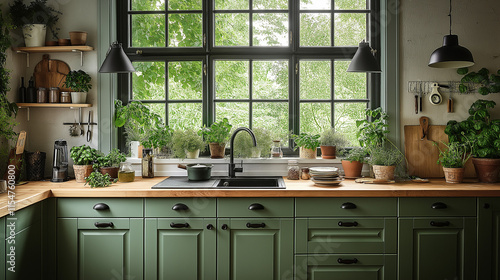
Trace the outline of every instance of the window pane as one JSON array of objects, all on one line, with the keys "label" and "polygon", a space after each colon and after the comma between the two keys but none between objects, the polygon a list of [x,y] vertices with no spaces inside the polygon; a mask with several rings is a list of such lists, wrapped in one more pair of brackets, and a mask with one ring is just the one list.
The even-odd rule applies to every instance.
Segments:
[{"label": "window pane", "polygon": [[331,0],[301,0],[300,3],[300,9],[305,10],[327,10],[331,9]]},{"label": "window pane", "polygon": [[255,102],[253,105],[253,120],[252,126],[253,128],[258,127],[266,128],[267,130],[271,131],[273,136],[285,139],[288,132],[289,125],[288,116],[288,103]]},{"label": "window pane", "polygon": [[202,10],[202,0],[168,0],[168,4],[169,10]]},{"label": "window pane", "polygon": [[158,14],[146,14],[142,15],[141,14],[137,15],[132,15],[132,47],[165,47],[166,38],[165,37],[165,16]]},{"label": "window pane", "polygon": [[253,3],[253,9],[257,10],[262,9],[269,9],[267,10],[274,9],[288,9],[288,0],[254,0]]},{"label": "window pane", "polygon": [[236,14],[230,13],[228,14],[215,14],[215,46],[249,46],[249,14]]},{"label": "window pane", "polygon": [[367,6],[366,0],[335,0],[335,9],[350,10],[360,10],[369,8]]},{"label": "window pane", "polygon": [[216,99],[249,99],[249,61],[215,61],[215,93]]},{"label": "window pane", "polygon": [[133,64],[136,70],[136,72],[131,73],[132,77],[132,100],[165,100],[165,62],[134,62]]},{"label": "window pane", "polygon": [[202,47],[202,14],[169,14],[169,27],[168,31],[169,41],[169,47]]},{"label": "window pane", "polygon": [[323,132],[327,128],[331,127],[331,103],[300,103],[300,133],[319,134]]},{"label": "window pane", "polygon": [[300,14],[300,46],[331,46],[331,15],[329,14],[305,13]]},{"label": "window pane", "polygon": [[253,74],[253,99],[288,99],[289,92],[288,65],[288,61],[254,61],[252,70]]},{"label": "window pane", "polygon": [[299,73],[300,73],[299,81],[300,99],[331,99],[331,61],[305,61],[301,60],[300,63]]},{"label": "window pane", "polygon": [[169,127],[176,129],[189,129],[187,128],[195,129],[199,129],[202,125],[202,103],[169,103]]},{"label": "window pane", "polygon": [[158,11],[165,10],[165,0],[132,0],[131,3],[131,9],[135,11]]},{"label": "window pane", "polygon": [[253,15],[253,46],[289,46],[288,33],[288,14],[282,13],[258,13]]},{"label": "window pane", "polygon": [[351,61],[334,61],[334,71],[335,82],[334,80],[335,88],[334,86],[335,92],[334,93],[335,99],[367,99],[367,90],[366,73],[347,72],[347,69]]},{"label": "window pane", "polygon": [[352,146],[359,146],[359,142],[356,136],[356,133],[358,130],[356,126],[356,120],[360,120],[365,118],[365,110],[367,107],[367,103],[336,103],[334,108],[335,112],[334,127],[336,131],[342,133],[350,141]]},{"label": "window pane", "polygon": [[165,114],[166,116],[165,109],[165,104],[159,104],[145,103],[143,104],[147,107],[154,113],[161,117],[162,121],[165,122]]},{"label": "window pane", "polygon": [[225,103],[224,101],[216,104],[216,121],[220,121],[224,118],[228,118],[229,122],[233,128],[244,127],[249,127],[249,104],[245,102],[246,103],[229,102]]},{"label": "window pane", "polygon": [[366,18],[367,18],[366,14],[362,13],[340,13],[335,15],[335,29],[334,42],[335,46],[357,46],[363,39],[367,38],[367,34],[366,29],[367,23]]},{"label": "window pane", "polygon": [[215,2],[215,10],[248,10],[249,8],[249,1],[247,0],[214,0]]},{"label": "window pane", "polygon": [[181,61],[179,62],[169,62],[169,66],[168,73],[169,73],[168,84],[169,99],[174,100],[202,100],[203,85],[202,66],[202,61]]}]

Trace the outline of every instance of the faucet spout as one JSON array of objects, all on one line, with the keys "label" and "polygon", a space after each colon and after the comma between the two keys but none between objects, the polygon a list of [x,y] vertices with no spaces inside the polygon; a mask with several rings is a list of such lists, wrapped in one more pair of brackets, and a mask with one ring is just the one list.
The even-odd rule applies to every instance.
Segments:
[{"label": "faucet spout", "polygon": [[233,133],[230,139],[230,158],[229,169],[228,174],[229,178],[234,178],[236,172],[242,172],[242,168],[237,170],[236,170],[234,162],[234,140],[238,132],[243,131],[245,131],[249,133],[252,139],[254,147],[256,147],[257,143],[255,135],[251,129],[244,127],[238,127]]}]

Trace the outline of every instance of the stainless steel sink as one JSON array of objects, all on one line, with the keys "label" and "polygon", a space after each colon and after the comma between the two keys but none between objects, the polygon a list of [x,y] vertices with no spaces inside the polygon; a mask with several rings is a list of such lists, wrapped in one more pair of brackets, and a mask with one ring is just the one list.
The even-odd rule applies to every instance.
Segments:
[{"label": "stainless steel sink", "polygon": [[214,185],[217,188],[224,188],[237,189],[241,188],[260,189],[275,189],[286,188],[284,181],[282,177],[237,177],[235,178],[222,178],[217,180]]}]

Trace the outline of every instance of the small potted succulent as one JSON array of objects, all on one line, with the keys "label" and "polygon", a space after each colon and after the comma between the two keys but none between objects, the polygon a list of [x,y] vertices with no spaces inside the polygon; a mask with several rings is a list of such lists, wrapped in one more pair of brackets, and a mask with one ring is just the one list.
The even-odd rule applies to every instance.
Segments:
[{"label": "small potted succulent", "polygon": [[91,77],[86,72],[82,70],[76,71],[70,71],[66,76],[64,83],[65,87],[72,89],[71,95],[72,103],[78,104],[85,103],[87,98],[87,93],[92,87],[91,81]]},{"label": "small potted succulent", "polygon": [[472,154],[467,151],[471,148],[467,143],[463,143],[453,142],[449,144],[441,143],[448,148],[444,151],[438,146],[440,151],[439,155],[438,164],[442,165],[445,176],[446,183],[462,183],[463,181],[465,166],[466,163]]},{"label": "small potted succulent", "polygon": [[357,178],[361,177],[362,168],[366,160],[367,153],[365,149],[361,147],[353,147],[352,149],[343,151],[342,154],[345,157],[341,161],[342,166],[344,171],[345,178]]},{"label": "small potted succulent", "polygon": [[126,161],[126,157],[125,154],[121,153],[119,149],[115,148],[110,151],[107,155],[100,154],[93,165],[94,170],[101,172],[103,174],[109,174],[112,179],[118,178],[118,172],[120,163]]},{"label": "small potted succulent", "polygon": [[76,182],[80,183],[84,183],[86,178],[92,173],[93,169],[93,165],[98,158],[99,154],[97,150],[87,145],[83,145],[79,146],[73,146],[70,150],[70,156],[75,164],[73,165],[75,176]]},{"label": "small potted succulent", "polygon": [[318,134],[312,135],[305,133],[300,133],[299,135],[293,134],[292,133],[291,137],[295,142],[296,146],[294,148],[295,151],[297,147],[300,147],[299,153],[299,157],[305,159],[316,159],[317,153],[317,149],[320,145],[320,139],[319,141],[320,135]]},{"label": "small potted succulent", "polygon": [[372,166],[375,177],[375,179],[386,180],[394,180],[395,167],[403,161],[404,157],[400,151],[396,147],[392,146],[383,146],[376,149],[370,149],[370,158],[369,162]]},{"label": "small potted succulent", "polygon": [[229,122],[227,118],[225,118],[219,122],[215,122],[209,127],[203,127],[200,133],[204,138],[206,143],[209,143],[210,148],[211,158],[224,158],[226,142],[229,140],[232,126]]},{"label": "small potted succulent", "polygon": [[342,134],[335,132],[335,128],[329,128],[322,133],[320,138],[321,146],[320,144],[322,159],[335,159],[337,150],[340,148],[347,146],[348,142],[346,138]]},{"label": "small potted succulent", "polygon": [[204,142],[202,137],[199,135],[197,131],[190,129],[186,130],[178,130],[174,131],[172,139],[172,148],[174,156],[182,159],[186,158],[191,159],[195,159],[199,157],[200,151],[204,151],[206,146]]}]

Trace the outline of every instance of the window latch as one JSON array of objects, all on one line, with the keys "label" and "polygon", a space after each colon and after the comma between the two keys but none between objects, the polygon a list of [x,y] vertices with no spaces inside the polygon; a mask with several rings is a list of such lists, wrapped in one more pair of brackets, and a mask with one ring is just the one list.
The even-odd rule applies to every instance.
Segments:
[{"label": "window latch", "polygon": [[299,65],[300,64],[296,63],[295,68],[295,73],[298,74],[299,69]]},{"label": "window latch", "polygon": [[206,62],[203,66],[203,72],[206,77],[207,74],[207,67]]}]

